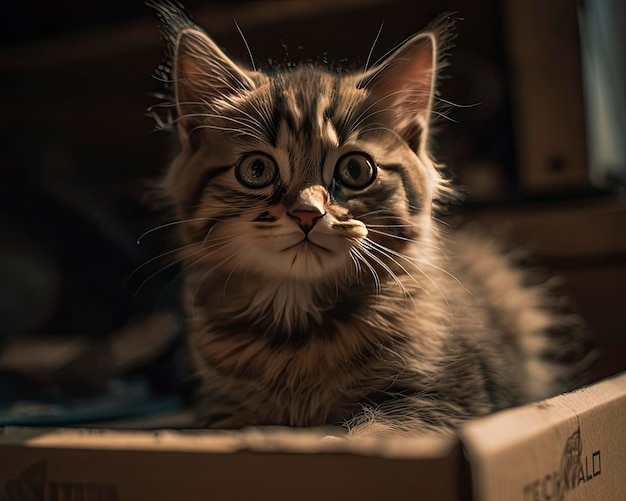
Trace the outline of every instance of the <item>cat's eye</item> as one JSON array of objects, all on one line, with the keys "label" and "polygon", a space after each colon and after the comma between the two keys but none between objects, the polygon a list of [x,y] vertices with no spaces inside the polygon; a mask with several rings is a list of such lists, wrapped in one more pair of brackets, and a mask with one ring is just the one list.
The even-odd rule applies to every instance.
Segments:
[{"label": "cat's eye", "polygon": [[277,176],[278,170],[274,160],[269,156],[262,153],[251,153],[242,158],[236,167],[236,175],[239,181],[244,185],[250,188],[262,188],[267,186],[273,182]]},{"label": "cat's eye", "polygon": [[363,189],[370,185],[375,180],[377,172],[375,163],[369,156],[363,153],[350,153],[343,156],[338,160],[335,171],[335,179],[341,184],[349,188],[358,189]]}]

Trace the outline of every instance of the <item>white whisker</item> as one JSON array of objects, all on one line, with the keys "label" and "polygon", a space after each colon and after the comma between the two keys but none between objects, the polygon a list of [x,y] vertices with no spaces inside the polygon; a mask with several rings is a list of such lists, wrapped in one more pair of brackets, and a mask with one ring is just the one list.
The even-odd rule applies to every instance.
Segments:
[{"label": "white whisker", "polygon": [[378,264],[384,270],[385,270],[390,277],[403,291],[404,295],[410,296],[410,293],[406,289],[395,273],[391,269],[387,264],[371,252],[371,250],[376,250],[366,245],[367,239],[360,242],[361,246],[360,250]]},{"label": "white whisker", "polygon": [[240,27],[235,19],[233,19],[235,25],[243,41],[249,56],[252,67],[253,70],[256,71],[256,67],[254,59],[249,45]]},{"label": "white whisker", "polygon": [[351,251],[356,257],[357,259],[365,265],[370,272],[373,278],[375,285],[376,294],[380,294],[381,288],[381,282],[377,272],[368,261],[361,253],[360,251],[355,248],[352,248]]},{"label": "white whisker", "polygon": [[[140,265],[132,271],[123,283],[122,287],[125,287],[129,280],[142,269],[150,264],[167,256],[174,254],[179,253],[190,248],[198,245],[202,245],[202,242],[196,242],[164,252],[148,260]],[[179,262],[182,260],[180,259],[175,262]]]},{"label": "white whisker", "polygon": [[[238,237],[222,237],[220,238],[211,240],[212,244],[208,246],[206,240],[200,242],[196,242],[164,253],[151,259],[134,270],[128,278],[127,281],[137,272],[149,264],[165,256],[180,252],[181,257],[172,261],[147,277],[138,287],[133,297],[135,297],[147,283],[159,274],[182,262],[201,254],[201,258],[195,261],[192,265],[196,264],[214,253],[226,243],[229,243]],[[191,267],[186,265],[172,280],[176,279]],[[200,248],[190,253],[183,255],[185,251],[196,246],[200,246]]]},{"label": "white whisker", "polygon": [[201,218],[196,218],[180,220],[165,223],[150,229],[141,234],[137,239],[136,243],[139,245],[146,236],[159,230],[182,224],[195,222],[212,220],[212,218],[203,217]]},{"label": "white whisker", "polygon": [[[133,297],[135,298],[146,284],[156,276],[161,273],[175,266],[184,260],[184,258],[179,258],[181,259],[174,260],[160,269],[150,275],[144,280],[142,282],[138,287]],[[197,251],[191,255],[197,254],[202,251]]]},{"label": "white whisker", "polygon": [[[195,286],[192,292],[193,296],[197,295],[200,288],[204,282],[211,274],[215,270],[222,266],[230,260],[236,257],[249,249],[249,245],[244,245],[235,252],[229,255],[206,270],[199,279],[196,280]],[[237,240],[239,236],[234,236],[233,241]],[[193,265],[197,264],[197,261],[191,264]]]},{"label": "white whisker", "polygon": [[[383,29],[384,25],[384,21],[382,21],[376,36],[368,54],[368,55],[363,72],[364,74],[367,73],[369,66],[370,61],[375,47],[378,41]],[[358,81],[357,87],[359,87],[362,83],[362,78]]]}]

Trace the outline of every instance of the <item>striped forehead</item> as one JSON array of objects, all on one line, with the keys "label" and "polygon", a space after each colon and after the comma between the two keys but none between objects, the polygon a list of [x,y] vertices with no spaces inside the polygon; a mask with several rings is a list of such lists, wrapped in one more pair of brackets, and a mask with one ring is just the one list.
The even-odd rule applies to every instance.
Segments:
[{"label": "striped forehead", "polygon": [[337,125],[333,119],[337,115],[338,99],[338,80],[322,73],[314,78],[291,74],[285,76],[276,82],[273,90],[274,126],[278,132],[276,138],[276,147],[288,156],[287,160],[293,170],[292,174],[299,177],[318,178],[321,174],[326,157],[331,150],[340,148],[340,140],[337,130]]}]

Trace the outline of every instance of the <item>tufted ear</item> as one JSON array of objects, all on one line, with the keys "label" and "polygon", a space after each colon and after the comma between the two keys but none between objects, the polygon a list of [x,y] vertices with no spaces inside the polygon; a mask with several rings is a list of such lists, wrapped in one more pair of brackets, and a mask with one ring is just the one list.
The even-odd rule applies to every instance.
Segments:
[{"label": "tufted ear", "polygon": [[374,112],[391,113],[394,128],[410,146],[416,152],[425,146],[431,114],[439,56],[438,45],[450,31],[452,25],[439,22],[435,27],[425,32],[418,34],[407,40],[381,62],[366,72],[359,80],[358,87],[367,89],[369,93],[368,104]]},{"label": "tufted ear", "polygon": [[187,28],[180,32],[176,41],[173,64],[174,68],[175,96],[179,119],[179,129],[188,134],[200,121],[202,113],[208,113],[214,103],[253,89],[256,87],[255,79],[259,73],[241,68],[230,59],[207,35],[195,28]]}]

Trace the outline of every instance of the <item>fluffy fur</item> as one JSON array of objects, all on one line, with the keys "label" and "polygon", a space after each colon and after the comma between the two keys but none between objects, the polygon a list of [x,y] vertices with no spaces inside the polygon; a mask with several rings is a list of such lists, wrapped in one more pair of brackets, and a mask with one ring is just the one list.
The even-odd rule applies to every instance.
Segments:
[{"label": "fluffy fur", "polygon": [[294,427],[344,423],[352,434],[367,432],[448,433],[465,419],[560,392],[573,371],[556,360],[559,349],[550,333],[569,330],[573,323],[570,316],[550,312],[543,287],[526,287],[524,276],[492,242],[468,233],[444,235],[433,217],[434,201],[451,191],[427,149],[437,73],[451,36],[451,22],[444,17],[394,50],[384,60],[365,72],[347,73],[309,65],[269,72],[251,71],[237,65],[179,9],[167,3],[154,4],[160,17],[169,63],[160,68],[172,85],[180,150],[163,180],[162,191],[174,206],[184,268],[190,346],[201,383],[199,413],[205,426],[289,425]]}]

